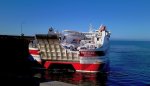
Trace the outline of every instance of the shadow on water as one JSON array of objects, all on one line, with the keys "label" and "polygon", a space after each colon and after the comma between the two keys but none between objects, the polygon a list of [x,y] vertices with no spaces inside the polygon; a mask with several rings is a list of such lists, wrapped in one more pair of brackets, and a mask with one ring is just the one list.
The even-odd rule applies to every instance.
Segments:
[{"label": "shadow on water", "polygon": [[106,86],[107,79],[107,75],[109,74],[104,73],[106,74],[102,73],[89,73],[73,72],[49,72],[48,70],[44,72],[46,73],[45,74],[43,78],[43,82],[56,81],[64,82],[66,83],[73,84],[79,86]]}]

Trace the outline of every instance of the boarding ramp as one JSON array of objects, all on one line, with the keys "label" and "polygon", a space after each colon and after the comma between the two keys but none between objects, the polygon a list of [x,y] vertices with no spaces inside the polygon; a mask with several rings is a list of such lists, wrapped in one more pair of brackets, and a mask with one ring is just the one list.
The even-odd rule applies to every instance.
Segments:
[{"label": "boarding ramp", "polygon": [[44,60],[59,61],[74,61],[72,62],[76,61],[79,61],[79,56],[78,51],[70,52],[69,52],[60,45],[60,41],[58,37],[56,36],[44,35],[38,34],[36,35],[37,47],[39,48],[41,57],[43,61]]}]

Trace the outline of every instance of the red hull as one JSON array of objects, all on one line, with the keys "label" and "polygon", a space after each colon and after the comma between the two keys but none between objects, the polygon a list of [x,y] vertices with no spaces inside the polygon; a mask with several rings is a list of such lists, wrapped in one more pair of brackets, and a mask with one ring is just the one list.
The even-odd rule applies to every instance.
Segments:
[{"label": "red hull", "polygon": [[81,64],[78,62],[58,62],[50,61],[46,61],[44,65],[45,68],[48,69],[49,69],[52,64],[56,64],[61,66],[61,64],[65,64],[72,65],[76,71],[83,72],[99,72],[104,66],[104,64]]}]

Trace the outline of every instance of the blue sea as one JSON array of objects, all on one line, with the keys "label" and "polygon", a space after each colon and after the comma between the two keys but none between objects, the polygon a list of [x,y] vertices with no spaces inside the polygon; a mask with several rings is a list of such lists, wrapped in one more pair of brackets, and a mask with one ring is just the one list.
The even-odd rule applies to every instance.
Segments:
[{"label": "blue sea", "polygon": [[150,41],[111,41],[110,44],[110,50],[109,57],[110,65],[109,63],[110,70],[107,76],[103,75],[98,76],[93,74],[84,74],[80,73],[70,74],[55,74],[57,75],[52,74],[46,75],[48,81],[60,81],[68,83],[75,84],[78,86],[150,86]]},{"label": "blue sea", "polygon": [[111,41],[110,54],[109,53],[110,65],[110,74],[108,76],[107,86],[150,86],[150,41]]}]

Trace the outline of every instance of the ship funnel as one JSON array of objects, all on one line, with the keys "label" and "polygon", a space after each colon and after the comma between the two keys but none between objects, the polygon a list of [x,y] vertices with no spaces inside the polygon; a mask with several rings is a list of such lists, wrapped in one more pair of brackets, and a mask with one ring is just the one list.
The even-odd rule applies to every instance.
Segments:
[{"label": "ship funnel", "polygon": [[99,29],[101,31],[99,32],[106,31],[106,26],[102,25],[101,25]]}]

